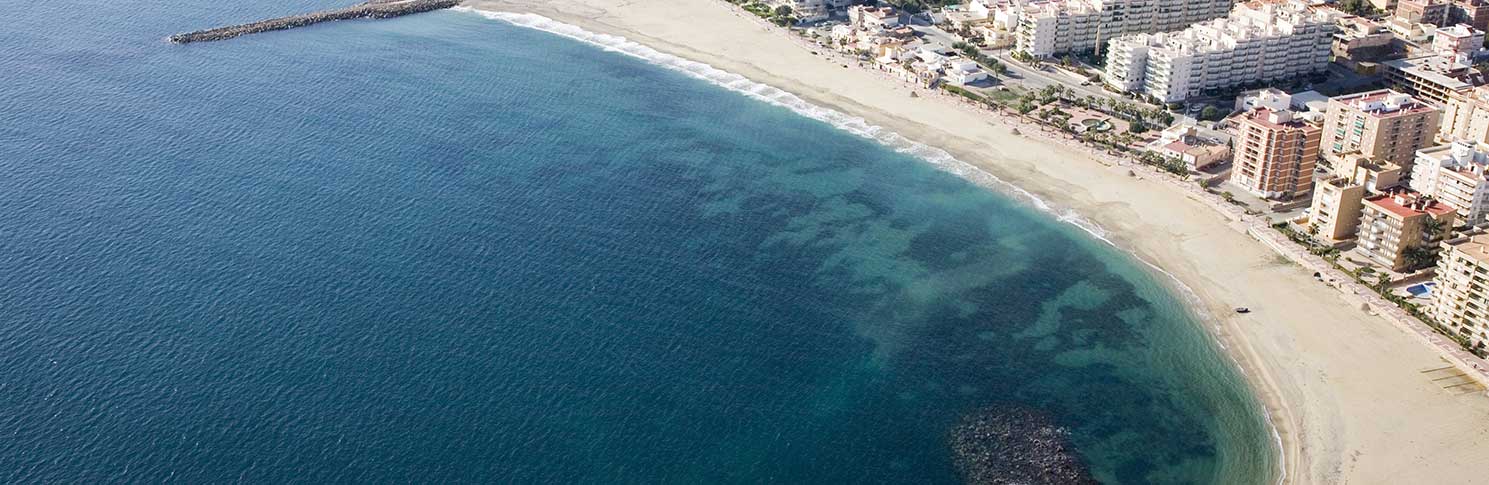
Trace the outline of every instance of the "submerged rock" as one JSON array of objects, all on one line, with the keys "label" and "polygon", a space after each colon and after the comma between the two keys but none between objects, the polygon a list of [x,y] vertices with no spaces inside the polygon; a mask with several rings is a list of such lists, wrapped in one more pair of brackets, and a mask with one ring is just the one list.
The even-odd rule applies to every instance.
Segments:
[{"label": "submerged rock", "polygon": [[949,438],[954,461],[965,482],[971,484],[1018,484],[1022,485],[1059,484],[1096,484],[1083,460],[1075,452],[1069,442],[1068,431],[1056,425],[1047,413],[1023,407],[984,408],[968,414],[952,429]]}]

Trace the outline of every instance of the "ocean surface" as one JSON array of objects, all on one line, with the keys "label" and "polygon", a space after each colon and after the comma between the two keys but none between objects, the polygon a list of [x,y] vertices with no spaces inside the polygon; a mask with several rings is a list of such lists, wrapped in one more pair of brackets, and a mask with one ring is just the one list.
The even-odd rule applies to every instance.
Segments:
[{"label": "ocean surface", "polygon": [[343,22],[181,47],[162,40],[177,32],[326,7],[309,0],[144,2],[76,0],[9,9],[0,58],[0,483],[208,482],[763,483],[955,483],[961,479],[948,438],[965,417],[1021,409],[1055,422],[1096,479],[1111,483],[1268,483],[1278,474],[1271,430],[1238,372],[1170,284],[1130,256],[979,179],[779,105],[637,57],[470,13],[449,11],[385,21]]}]

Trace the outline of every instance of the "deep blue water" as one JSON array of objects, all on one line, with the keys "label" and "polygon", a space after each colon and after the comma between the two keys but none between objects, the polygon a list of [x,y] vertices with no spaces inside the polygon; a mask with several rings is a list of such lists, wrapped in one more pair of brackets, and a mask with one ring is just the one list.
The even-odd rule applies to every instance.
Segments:
[{"label": "deep blue water", "polygon": [[454,11],[378,22],[343,22],[216,43],[175,46],[161,40],[170,33],[319,8],[324,2],[131,2],[80,0],[12,8],[0,39],[0,291],[0,482],[254,482],[737,483],[956,482],[946,435],[963,413],[1006,407],[1036,408],[1070,430],[1072,443],[1099,479],[1115,483],[1262,483],[1274,474],[1270,434],[1242,380],[1169,288],[1119,251],[1000,195],[866,140],[693,78],[573,41]]}]

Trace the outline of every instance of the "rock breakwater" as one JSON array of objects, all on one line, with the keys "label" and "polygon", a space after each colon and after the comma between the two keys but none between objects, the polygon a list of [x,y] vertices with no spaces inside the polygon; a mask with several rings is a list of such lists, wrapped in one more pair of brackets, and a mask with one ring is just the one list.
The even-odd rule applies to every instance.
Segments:
[{"label": "rock breakwater", "polygon": [[248,23],[178,34],[169,37],[169,41],[178,44],[224,40],[250,34],[301,27],[329,21],[369,18],[374,19],[395,17],[454,7],[463,0],[374,0],[344,8],[321,11]]},{"label": "rock breakwater", "polygon": [[954,461],[967,484],[1023,485],[1090,484],[1096,483],[1082,459],[1072,449],[1065,429],[1054,424],[1050,416],[1036,410],[1020,407],[983,409],[966,415],[951,431],[949,439]]}]

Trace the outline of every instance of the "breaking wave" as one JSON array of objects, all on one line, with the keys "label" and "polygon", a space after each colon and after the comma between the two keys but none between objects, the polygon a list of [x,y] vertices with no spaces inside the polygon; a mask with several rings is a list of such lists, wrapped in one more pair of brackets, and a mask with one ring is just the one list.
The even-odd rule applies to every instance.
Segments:
[{"label": "breaking wave", "polygon": [[623,37],[592,32],[536,14],[486,11],[467,7],[457,7],[453,10],[475,13],[485,17],[570,38],[614,52],[641,59],[657,66],[673,70],[770,104],[786,108],[800,115],[826,123],[834,127],[861,137],[871,139],[898,152],[919,158],[940,169],[982,186],[1015,196],[1041,211],[1053,215],[1060,221],[1074,225],[1096,237],[1110,243],[1104,230],[1070,210],[1061,210],[1033,194],[955,157],[944,150],[920,143],[864,119],[810,103],[791,93],[703,63],[689,60],[661,52]]}]

